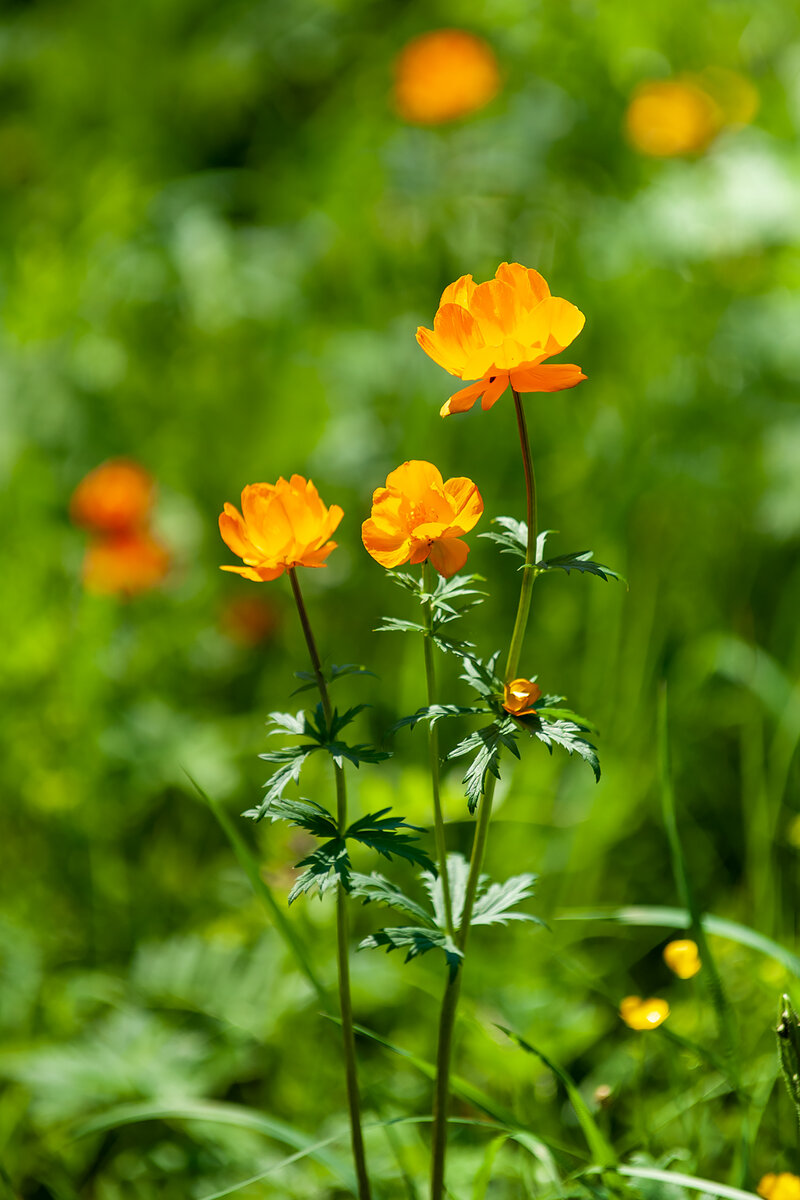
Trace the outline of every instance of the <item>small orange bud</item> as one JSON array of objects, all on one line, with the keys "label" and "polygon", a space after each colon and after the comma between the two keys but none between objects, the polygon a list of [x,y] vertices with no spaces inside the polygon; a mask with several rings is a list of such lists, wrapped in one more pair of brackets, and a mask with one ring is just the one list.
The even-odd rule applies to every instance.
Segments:
[{"label": "small orange bud", "polygon": [[518,678],[504,684],[504,691],[503,708],[513,715],[519,717],[534,714],[536,709],[532,706],[541,698],[541,690],[537,683],[525,678]]},{"label": "small orange bud", "polygon": [[170,555],[166,548],[148,533],[134,530],[92,540],[86,552],[83,567],[83,581],[87,591],[99,594],[130,596],[152,589],[160,583],[169,569]]},{"label": "small orange bud", "polygon": [[688,979],[698,973],[702,965],[699,957],[697,944],[692,939],[680,939],[672,941],[664,948],[663,959],[667,966],[681,979]]},{"label": "small orange bud", "polygon": [[147,522],[154,497],[154,482],[149,473],[135,461],[124,458],[110,459],[89,472],[78,485],[73,494],[70,505],[70,517],[75,524],[103,533],[117,533],[141,527]]},{"label": "small orange bud", "polygon": [[655,1028],[661,1024],[669,1015],[670,1010],[667,1002],[661,999],[655,998],[644,1000],[637,996],[629,996],[622,1000],[619,1010],[622,1020],[632,1029],[639,1031]]}]

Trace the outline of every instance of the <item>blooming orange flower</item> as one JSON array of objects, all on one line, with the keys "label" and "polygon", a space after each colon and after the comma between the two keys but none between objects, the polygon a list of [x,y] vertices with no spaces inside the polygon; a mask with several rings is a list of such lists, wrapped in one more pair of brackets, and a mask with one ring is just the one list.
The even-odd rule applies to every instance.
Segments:
[{"label": "blooming orange flower", "polygon": [[244,566],[222,566],[221,570],[233,572],[253,581],[267,581],[276,579],[288,569],[296,566],[323,567],[326,559],[337,543],[329,540],[342,519],[343,511],[338,505],[324,506],[312,482],[296,474],[288,481],[281,476],[276,484],[258,483],[246,486],[241,494],[242,514],[230,503],[225,503],[219,522],[221,536],[230,549],[244,561]]},{"label": "blooming orange flower", "polygon": [[671,941],[664,949],[663,957],[666,964],[679,978],[684,979],[690,978],[699,972],[702,964],[699,957],[697,944],[692,939],[680,939]]},{"label": "blooming orange flower", "polygon": [[649,81],[640,85],[634,94],[626,114],[626,131],[631,144],[641,153],[656,157],[669,157],[702,152],[722,128],[723,115],[717,103],[694,77],[686,76],[675,80]]},{"label": "blooming orange flower", "polygon": [[147,531],[131,530],[95,539],[90,542],[84,558],[83,571],[84,585],[88,591],[98,594],[129,596],[149,590],[157,586],[165,576],[170,566],[170,556],[168,550]]},{"label": "blooming orange flower", "polygon": [[452,478],[444,482],[438,469],[427,461],[413,460],[404,463],[387,476],[386,486],[374,490],[371,516],[362,523],[362,540],[369,554],[384,567],[393,568],[407,562],[418,564],[429,559],[439,573],[447,579],[464,566],[469,550],[460,537],[473,528],[483,511],[483,501],[475,483],[465,477]]},{"label": "blooming orange flower", "polygon": [[524,678],[518,678],[504,684],[504,692],[503,707],[507,712],[519,717],[535,713],[534,703],[541,697],[541,690],[537,683]]},{"label": "blooming orange flower", "polygon": [[581,333],[586,317],[570,302],[551,295],[547,283],[539,273],[515,263],[502,263],[492,280],[477,285],[468,274],[448,286],[442,295],[432,330],[420,326],[416,335],[419,345],[431,358],[455,377],[479,380],[453,394],[440,410],[442,416],[470,409],[480,397],[484,411],[492,407],[510,385],[519,392],[553,392],[573,387],[587,377],[574,364],[544,364],[546,359],[563,351]]},{"label": "blooming orange flower", "polygon": [[427,33],[415,38],[404,47],[395,63],[394,101],[400,117],[410,122],[426,125],[441,124],[470,114],[484,107],[497,94],[500,78],[496,58],[485,41],[465,31],[456,29],[443,29]]},{"label": "blooming orange flower", "polygon": [[763,1176],[757,1187],[758,1194],[768,1200],[800,1200],[800,1177],[787,1172],[778,1174],[770,1173]]},{"label": "blooming orange flower", "polygon": [[661,999],[654,998],[643,1000],[637,996],[629,996],[622,1000],[619,1011],[622,1019],[630,1028],[639,1031],[655,1028],[661,1024],[669,1015],[670,1010],[667,1002]]},{"label": "blooming orange flower", "polygon": [[70,514],[74,523],[102,533],[115,533],[139,527],[145,524],[151,510],[154,496],[154,483],[148,472],[135,461],[124,458],[110,459],[89,472],[78,485],[73,494],[70,505]]}]

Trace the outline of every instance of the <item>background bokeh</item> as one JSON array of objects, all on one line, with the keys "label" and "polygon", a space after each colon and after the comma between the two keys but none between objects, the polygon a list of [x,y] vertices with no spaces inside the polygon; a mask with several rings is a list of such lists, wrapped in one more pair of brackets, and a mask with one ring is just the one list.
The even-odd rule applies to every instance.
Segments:
[{"label": "background bokeh", "polygon": [[[496,1031],[508,1024],[570,1069],[591,1105],[598,1085],[612,1090],[600,1117],[621,1149],[725,1181],[744,1133],[751,1154],[739,1184],[797,1164],[793,1110],[775,1077],[774,1022],[778,995],[798,983],[763,954],[718,938],[713,942],[738,1021],[743,1074],[753,1100],[748,1124],[697,1052],[624,1028],[615,1009],[624,994],[665,995],[673,1012],[664,1029],[713,1048],[715,1023],[701,978],[679,983],[660,960],[669,931],[557,920],[565,908],[678,903],[658,801],[655,714],[659,682],[667,680],[679,823],[701,904],[796,948],[800,838],[796,745],[800,734],[800,336],[800,14],[792,1],[442,0],[433,5],[345,0],[144,0],[128,5],[75,0],[68,4],[7,4],[0,19],[0,461],[4,552],[1,590],[3,714],[0,955],[0,1192],[43,1199],[208,1197],[279,1162],[293,1147],[244,1124],[169,1114],[215,1100],[263,1112],[313,1139],[344,1127],[337,1036],[252,891],[218,823],[187,782],[187,769],[238,824],[282,903],[304,843],[281,830],[240,820],[266,779],[264,721],[307,666],[286,580],[258,587],[217,569],[231,558],[217,536],[216,514],[246,483],[301,471],[346,510],[329,568],[302,579],[326,659],[365,662],[378,677],[340,682],[339,701],[371,703],[365,722],[373,738],[424,701],[419,645],[372,631],[382,613],[413,615],[359,542],[372,490],[399,461],[418,456],[479,483],[489,515],[523,515],[524,493],[511,403],[440,421],[452,380],[416,347],[414,329],[431,321],[442,287],[466,271],[487,279],[503,259],[534,266],[588,317],[572,354],[589,378],[576,391],[527,397],[542,515],[555,552],[592,548],[630,583],[550,576],[538,582],[524,668],[598,723],[603,777],[597,787],[584,764],[536,748],[505,770],[487,868],[498,876],[531,869],[542,876],[534,908],[551,926],[474,937],[457,1069],[540,1135],[580,1147],[575,1118],[548,1070]],[[70,494],[91,467],[120,454],[141,462],[158,482],[154,529],[173,560],[164,584],[128,600],[84,592],[80,568],[88,536],[69,522]],[[452,25],[485,38],[500,63],[500,91],[480,112],[443,125],[412,124],[397,114],[391,95],[394,58],[414,35]],[[737,72],[758,92],[759,111],[687,154],[648,156],[626,134],[626,108],[641,83],[715,67]],[[353,960],[357,1018],[393,1043],[430,1060],[442,964],[362,953]],[[424,733],[397,735],[395,758],[352,779],[355,809],[393,804],[415,822],[428,820]],[[361,1044],[367,1110],[373,1119],[430,1112],[429,1084],[412,1063],[369,1040]],[[513,562],[473,536],[470,566],[486,577],[490,598],[472,619],[471,635],[487,652],[507,643],[518,580]],[[369,1135],[385,1197],[408,1195],[425,1175],[424,1125]],[[348,1195],[326,1164],[307,1159],[236,1193],[242,1197]],[[330,906],[315,901],[290,910],[326,984],[334,972]],[[496,1157],[491,1197],[533,1195],[536,1161],[507,1146]],[[468,1197],[489,1138],[465,1126],[453,1153],[453,1197]],[[454,844],[469,845],[458,763],[445,784]],[[127,1103],[150,1117],[88,1133],[85,1123]],[[328,776],[309,768],[302,794],[327,798]],[[359,910],[356,935],[374,930],[383,914]],[[470,701],[443,663],[452,700]]]}]

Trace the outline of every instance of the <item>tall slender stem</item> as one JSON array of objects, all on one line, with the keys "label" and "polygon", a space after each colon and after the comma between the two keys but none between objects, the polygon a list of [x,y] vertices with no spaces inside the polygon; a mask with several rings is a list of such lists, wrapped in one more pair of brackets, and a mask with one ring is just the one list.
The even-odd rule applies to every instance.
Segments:
[{"label": "tall slender stem", "polygon": [[[447,1117],[452,1040],[458,1005],[463,961],[455,979],[450,979],[445,990],[440,1017],[432,1144],[431,1200],[442,1200],[444,1193],[445,1166],[447,1145]],[[505,680],[515,678],[518,669],[530,610],[532,586],[536,578],[537,510],[535,477],[526,420],[519,394],[512,389],[520,441],[526,486],[527,539],[525,565],[523,570],[518,607],[506,664]],[[464,954],[467,944],[477,889],[483,865],[491,817],[496,778],[490,775],[481,803],[475,830],[463,908],[455,941]]]},{"label": "tall slender stem", "polygon": [[[451,897],[447,867],[447,853],[445,829],[440,794],[438,725],[432,719],[428,724],[428,742],[432,789],[435,840],[439,878],[441,882],[447,932],[451,938],[455,937]],[[432,706],[437,703],[436,677],[431,634],[433,627],[433,604],[429,601],[424,604],[427,635],[423,638],[428,705]],[[425,561],[422,568],[423,589],[428,596],[432,590],[432,571],[429,562]]]},{"label": "tall slender stem", "polygon": [[[336,906],[338,983],[346,1085],[351,1132],[351,1142],[357,1178],[359,1200],[371,1200],[371,1190],[367,1171],[361,1120],[349,969],[348,919],[347,896],[340,884],[337,888]],[[333,711],[315,640],[294,567],[289,569],[288,573],[314,673],[327,726],[331,725]],[[344,768],[333,763],[337,804],[337,824],[341,836],[347,827],[347,795]]]}]

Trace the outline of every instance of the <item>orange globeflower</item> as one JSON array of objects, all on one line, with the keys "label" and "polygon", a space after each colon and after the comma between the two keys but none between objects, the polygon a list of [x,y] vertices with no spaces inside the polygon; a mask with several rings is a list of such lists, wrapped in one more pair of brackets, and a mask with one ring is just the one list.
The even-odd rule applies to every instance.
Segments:
[{"label": "orange globeflower", "polygon": [[670,942],[663,950],[663,958],[667,966],[681,979],[687,979],[692,977],[700,971],[702,964],[699,956],[697,943],[690,939],[678,939]]},{"label": "orange globeflower", "polygon": [[73,494],[70,505],[70,514],[74,523],[101,532],[114,533],[141,527],[147,521],[154,499],[154,483],[148,472],[135,461],[124,458],[110,459],[89,472],[78,485]]},{"label": "orange globeflower", "polygon": [[470,114],[484,107],[497,93],[500,81],[497,59],[486,42],[472,34],[459,29],[443,29],[424,34],[411,40],[399,54],[395,64],[394,100],[399,115],[407,121],[424,125],[441,124]]},{"label": "orange globeflower", "polygon": [[656,157],[670,157],[700,152],[707,148],[722,127],[722,112],[712,96],[690,75],[679,79],[645,82],[636,90],[626,113],[626,129],[628,137],[634,148],[644,154]]},{"label": "orange globeflower", "polygon": [[535,713],[534,703],[541,698],[541,690],[537,683],[524,678],[518,678],[504,684],[503,708],[512,715],[520,717]]},{"label": "orange globeflower", "polygon": [[654,998],[643,1000],[637,996],[629,996],[622,1000],[619,1011],[622,1019],[630,1028],[639,1031],[655,1028],[661,1024],[669,1015],[670,1010],[667,1002],[661,999]]},{"label": "orange globeflower", "polygon": [[413,460],[404,463],[387,476],[386,486],[374,490],[371,516],[362,523],[362,540],[369,554],[384,567],[393,568],[407,562],[418,564],[429,559],[439,573],[447,579],[463,567],[470,549],[460,537],[473,528],[483,511],[483,501],[475,484],[467,477],[455,477],[444,482],[438,469],[427,461]]},{"label": "orange globeflower", "polygon": [[218,522],[221,536],[230,549],[244,561],[244,566],[222,566],[221,570],[232,572],[254,581],[268,581],[276,579],[287,570],[296,566],[323,567],[328,554],[338,545],[329,539],[342,520],[343,510],[338,505],[324,506],[312,482],[296,474],[288,481],[281,476],[276,484],[258,483],[246,486],[241,494],[242,513],[227,502]]},{"label": "orange globeflower", "polygon": [[581,332],[586,319],[577,307],[561,298],[551,296],[547,283],[539,273],[515,263],[502,263],[492,280],[477,285],[468,274],[448,286],[442,295],[432,330],[420,326],[416,335],[419,345],[431,358],[455,377],[479,380],[453,394],[440,410],[442,416],[469,410],[480,397],[484,411],[492,407],[510,385],[518,392],[553,392],[573,387],[587,377],[574,364],[543,364],[546,359],[563,351]]},{"label": "orange globeflower", "polygon": [[770,1173],[763,1176],[757,1187],[758,1194],[768,1200],[800,1200],[800,1177],[787,1172],[778,1174]]},{"label": "orange globeflower", "polygon": [[130,596],[155,588],[166,575],[170,564],[170,555],[166,548],[146,531],[131,530],[96,539],[90,542],[84,558],[83,571],[84,585],[88,591],[98,594]]}]

